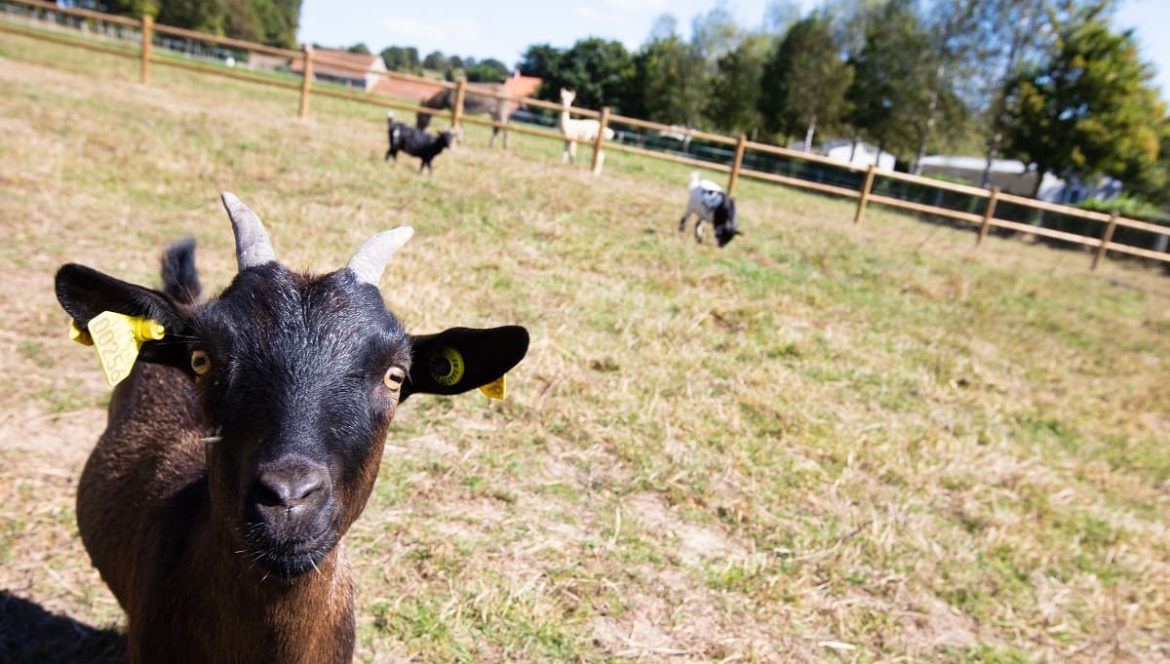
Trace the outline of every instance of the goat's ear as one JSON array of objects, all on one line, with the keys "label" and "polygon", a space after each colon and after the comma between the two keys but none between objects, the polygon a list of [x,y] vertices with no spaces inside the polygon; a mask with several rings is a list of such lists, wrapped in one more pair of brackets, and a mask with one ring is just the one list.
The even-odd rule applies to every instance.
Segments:
[{"label": "goat's ear", "polygon": [[495,381],[520,362],[526,354],[530,336],[525,328],[518,326],[506,326],[490,329],[452,328],[437,334],[411,337],[412,349],[411,371],[401,393],[401,401],[415,393],[450,395],[463,393]]},{"label": "goat's ear", "polygon": [[159,322],[164,326],[166,335],[162,341],[146,341],[138,357],[139,360],[172,365],[190,371],[185,344],[168,343],[168,337],[181,334],[186,325],[186,319],[168,295],[161,292],[120,280],[82,265],[68,263],[56,272],[55,291],[59,302],[79,329],[86,330],[90,320],[106,310],[134,317],[142,316]]}]

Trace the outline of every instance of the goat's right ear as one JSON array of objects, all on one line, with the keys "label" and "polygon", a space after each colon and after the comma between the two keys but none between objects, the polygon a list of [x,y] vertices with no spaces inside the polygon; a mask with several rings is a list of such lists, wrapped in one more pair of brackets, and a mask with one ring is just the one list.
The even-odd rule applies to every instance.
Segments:
[{"label": "goat's right ear", "polygon": [[160,322],[165,328],[164,340],[148,341],[143,345],[138,360],[172,365],[185,370],[190,370],[186,344],[169,343],[171,335],[181,335],[186,325],[186,319],[171,299],[164,293],[117,279],[88,267],[76,264],[67,264],[58,270],[55,280],[55,290],[59,303],[72,319],[78,329],[85,330],[92,319],[106,310],[134,317],[144,317]]},{"label": "goat's right ear", "polygon": [[404,401],[411,393],[424,393],[446,395],[460,394],[488,384],[498,379],[522,360],[528,350],[529,338],[527,330],[519,326],[507,326],[489,329],[452,328],[437,334],[411,337],[412,350],[411,371],[402,389],[400,399]]}]

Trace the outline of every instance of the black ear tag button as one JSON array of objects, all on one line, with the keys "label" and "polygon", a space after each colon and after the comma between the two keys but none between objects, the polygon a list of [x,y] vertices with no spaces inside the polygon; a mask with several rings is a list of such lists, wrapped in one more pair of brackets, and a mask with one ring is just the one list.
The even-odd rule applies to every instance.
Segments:
[{"label": "black ear tag button", "polygon": [[460,352],[452,347],[446,347],[431,357],[428,368],[435,382],[445,387],[456,385],[462,378],[465,372],[465,366],[463,358]]}]

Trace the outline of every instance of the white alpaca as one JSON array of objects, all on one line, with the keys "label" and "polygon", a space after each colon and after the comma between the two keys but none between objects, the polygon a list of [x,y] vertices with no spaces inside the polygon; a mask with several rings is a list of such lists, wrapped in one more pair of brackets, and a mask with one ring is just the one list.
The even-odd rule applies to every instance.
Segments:
[{"label": "white alpaca", "polygon": [[[566,138],[565,145],[562,155],[562,161],[575,163],[576,147],[577,141],[592,142],[596,140],[601,125],[598,120],[588,119],[572,119],[570,115],[570,108],[575,97],[575,92],[571,90],[561,89],[560,94],[562,105],[559,123],[559,127],[562,134]],[[604,134],[606,140],[612,140],[616,133],[610,128],[606,126]],[[604,160],[604,152],[599,156],[598,163],[599,169]]]}]

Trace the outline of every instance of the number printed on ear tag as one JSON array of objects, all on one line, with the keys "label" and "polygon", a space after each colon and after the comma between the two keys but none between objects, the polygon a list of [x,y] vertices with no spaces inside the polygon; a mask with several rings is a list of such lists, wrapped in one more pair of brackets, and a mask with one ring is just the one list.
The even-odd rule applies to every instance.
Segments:
[{"label": "number printed on ear tag", "polygon": [[128,376],[132,369],[144,341],[163,339],[165,331],[164,327],[156,321],[141,317],[132,317],[114,312],[106,311],[91,319],[87,326],[89,335],[97,350],[101,366],[109,385],[114,387]]}]

